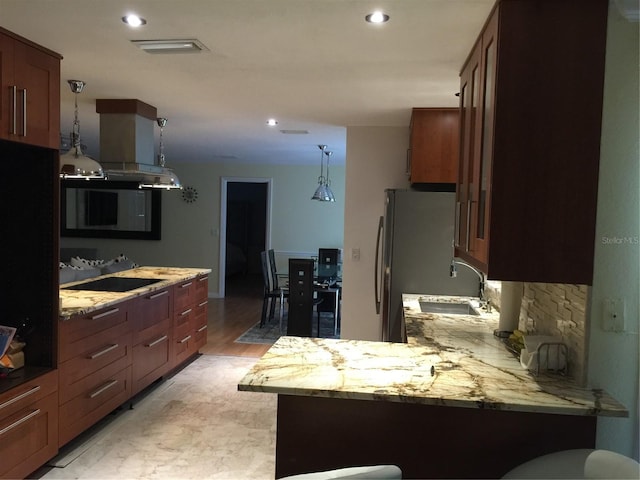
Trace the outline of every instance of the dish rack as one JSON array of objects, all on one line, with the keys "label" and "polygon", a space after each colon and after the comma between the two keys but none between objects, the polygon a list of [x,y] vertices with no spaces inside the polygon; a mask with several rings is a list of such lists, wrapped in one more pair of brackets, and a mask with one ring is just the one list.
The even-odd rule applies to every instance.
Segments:
[{"label": "dish rack", "polygon": [[538,375],[542,372],[562,375],[566,375],[568,370],[568,350],[567,345],[560,340],[552,339],[538,339],[535,337],[525,337],[525,345],[520,354],[520,359],[521,365],[531,371],[534,375]]}]

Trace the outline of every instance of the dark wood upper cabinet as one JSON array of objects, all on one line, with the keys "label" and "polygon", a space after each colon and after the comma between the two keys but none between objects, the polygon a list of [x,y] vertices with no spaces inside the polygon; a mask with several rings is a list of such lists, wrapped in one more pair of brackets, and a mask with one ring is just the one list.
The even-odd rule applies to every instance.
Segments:
[{"label": "dark wood upper cabinet", "polygon": [[8,140],[32,145],[58,149],[60,142],[60,55],[37,45],[12,33],[0,28],[0,80],[1,84],[0,103],[0,139]]},{"label": "dark wood upper cabinet", "polygon": [[460,118],[461,131],[456,213],[455,255],[486,272],[490,279],[539,282],[592,284],[595,228],[608,2],[604,0],[586,0],[578,5],[573,1],[503,0],[497,2],[461,71]]},{"label": "dark wood upper cabinet", "polygon": [[424,183],[456,183],[459,157],[459,108],[412,108],[410,131],[410,149],[408,153],[408,172],[411,184]]}]

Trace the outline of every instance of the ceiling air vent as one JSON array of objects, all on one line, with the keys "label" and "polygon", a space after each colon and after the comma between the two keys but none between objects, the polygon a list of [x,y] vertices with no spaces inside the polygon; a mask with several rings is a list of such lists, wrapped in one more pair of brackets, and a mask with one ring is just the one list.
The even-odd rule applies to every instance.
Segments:
[{"label": "ceiling air vent", "polygon": [[310,132],[306,130],[294,130],[288,129],[290,130],[281,130],[279,131],[283,134],[307,134]]},{"label": "ceiling air vent", "polygon": [[198,39],[176,39],[174,40],[132,40],[131,42],[138,47],[150,54],[167,54],[190,53],[198,53],[204,50],[208,50]]}]

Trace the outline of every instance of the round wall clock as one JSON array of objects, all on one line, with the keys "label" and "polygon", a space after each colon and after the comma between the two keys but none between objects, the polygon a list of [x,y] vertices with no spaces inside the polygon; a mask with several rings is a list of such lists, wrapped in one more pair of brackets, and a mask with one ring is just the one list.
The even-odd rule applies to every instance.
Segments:
[{"label": "round wall clock", "polygon": [[198,193],[196,189],[192,187],[188,186],[183,188],[182,193],[182,198],[185,202],[190,203],[191,203],[195,202],[198,196]]}]

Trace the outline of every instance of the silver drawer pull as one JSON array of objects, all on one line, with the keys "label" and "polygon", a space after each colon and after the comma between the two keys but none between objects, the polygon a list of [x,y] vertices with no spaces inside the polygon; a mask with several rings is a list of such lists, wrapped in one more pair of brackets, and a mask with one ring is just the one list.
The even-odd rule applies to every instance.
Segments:
[{"label": "silver drawer pull", "polygon": [[201,327],[196,331],[199,333],[207,329],[208,327],[209,326],[205,325]]},{"label": "silver drawer pull", "polygon": [[37,392],[41,389],[41,386],[37,385],[38,386],[35,386],[29,390],[12,398],[1,404],[0,405],[0,410],[4,408]]},{"label": "silver drawer pull", "polygon": [[189,310],[184,311],[179,315],[184,316],[190,313],[191,313],[192,309],[187,309]]},{"label": "silver drawer pull", "polygon": [[208,300],[203,302],[199,304],[198,303],[198,307],[201,307],[207,304],[208,304]]},{"label": "silver drawer pull", "polygon": [[91,317],[92,320],[94,320],[102,318],[116,313],[119,312],[119,308],[115,308],[97,315]]},{"label": "silver drawer pull", "polygon": [[189,282],[187,283],[186,283],[180,286],[180,288],[186,288],[192,285],[193,282]]},{"label": "silver drawer pull", "polygon": [[178,342],[182,344],[186,342],[191,339],[191,335],[189,335],[187,336]]},{"label": "silver drawer pull", "polygon": [[41,409],[37,409],[35,410],[16,421],[4,428],[0,430],[0,435],[2,435],[13,429],[23,423],[36,416],[40,413]]},{"label": "silver drawer pull", "polygon": [[113,344],[109,346],[100,351],[93,354],[89,355],[88,359],[92,360],[97,358],[117,348],[118,348],[119,344]]},{"label": "silver drawer pull", "polygon": [[109,382],[98,389],[88,396],[92,399],[98,396],[118,383],[118,382],[119,381],[114,379]]},{"label": "silver drawer pull", "polygon": [[203,276],[205,277],[201,277],[198,281],[200,282],[208,280],[208,276]]},{"label": "silver drawer pull", "polygon": [[168,294],[169,293],[168,290],[165,290],[165,291],[157,293],[148,297],[149,300],[155,299]]},{"label": "silver drawer pull", "polygon": [[152,347],[166,340],[167,340],[168,336],[166,335],[163,336],[150,343],[145,345],[145,347]]}]

